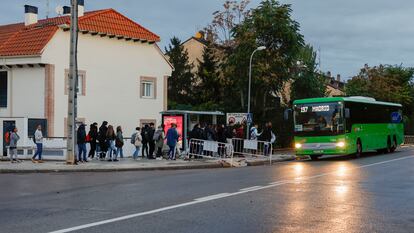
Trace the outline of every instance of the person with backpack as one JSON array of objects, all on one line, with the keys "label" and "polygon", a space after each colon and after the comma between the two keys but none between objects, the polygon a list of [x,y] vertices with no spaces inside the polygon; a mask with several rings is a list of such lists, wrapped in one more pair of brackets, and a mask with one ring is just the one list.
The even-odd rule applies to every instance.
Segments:
[{"label": "person with backpack", "polygon": [[[34,135],[34,141],[36,145],[37,148],[35,153],[33,157],[32,158],[32,162],[36,163],[37,162],[42,162],[43,142],[42,125],[38,125]],[[38,155],[38,160],[36,160],[36,158]]]},{"label": "person with backpack", "polygon": [[142,138],[142,158],[146,157],[149,158],[149,150],[148,146],[149,138],[149,125],[145,125],[143,129],[142,130],[141,134]]},{"label": "person with backpack", "polygon": [[90,125],[90,129],[87,136],[86,140],[90,145],[90,150],[88,154],[88,157],[93,159],[95,155],[97,147],[98,131],[97,127],[97,123],[94,123]]},{"label": "person with backpack", "polygon": [[123,152],[124,140],[123,136],[122,127],[120,126],[119,125],[116,129],[116,137],[115,142],[116,150],[115,157],[114,161],[116,162],[118,161],[117,156],[118,158],[118,154],[122,160],[123,156]]},{"label": "person with backpack", "polygon": [[273,123],[269,122],[265,124],[265,128],[259,138],[260,142],[261,141],[267,142],[264,145],[264,155],[266,156],[270,154],[272,137],[273,132],[272,131],[272,124]]},{"label": "person with backpack", "polygon": [[154,123],[150,123],[148,138],[149,137],[148,143],[149,145],[149,153],[148,158],[151,159],[155,159],[153,155],[155,150],[155,142],[154,135],[156,130],[155,129],[155,125]]},{"label": "person with backpack", "polygon": [[78,162],[88,162],[87,160],[86,153],[87,155],[86,142],[86,133],[85,124],[82,123],[78,128],[77,132],[77,136],[78,154]]},{"label": "person with backpack", "polygon": [[112,158],[113,154],[115,158],[116,150],[115,144],[116,136],[114,129],[112,125],[109,125],[108,128],[106,136],[106,138],[108,150],[107,155],[108,153],[108,160],[106,161],[110,162],[113,161],[113,156]]},{"label": "person with backpack", "polygon": [[256,124],[254,124],[252,128],[250,130],[250,140],[257,140],[261,134],[259,133],[258,129],[258,125]]},{"label": "person with backpack", "polygon": [[158,159],[162,159],[162,150],[164,146],[165,135],[164,130],[162,125],[158,127],[157,131],[155,131],[153,139],[155,140],[155,144],[156,158]]},{"label": "person with backpack", "polygon": [[136,131],[131,137],[131,145],[132,143],[135,147],[135,150],[133,154],[133,159],[136,160],[138,159],[141,147],[142,147],[142,140],[141,131],[140,127],[136,127]]},{"label": "person with backpack", "polygon": [[9,134],[9,143],[10,157],[11,163],[20,162],[22,162],[18,159],[17,152],[17,144],[20,139],[20,137],[17,133],[18,131],[19,130],[15,127],[12,132],[13,133]]},{"label": "person with backpack", "polygon": [[179,135],[177,129],[176,130],[177,125],[173,123],[172,122],[171,127],[167,132],[167,136],[166,134],[167,140],[167,145],[169,146],[169,150],[168,155],[169,155],[168,159],[171,160],[176,160],[176,147],[179,139]]},{"label": "person with backpack", "polygon": [[100,160],[104,160],[108,149],[107,134],[108,126],[107,128],[108,123],[107,121],[103,121],[103,122],[99,129],[98,137],[100,153],[99,156]]}]

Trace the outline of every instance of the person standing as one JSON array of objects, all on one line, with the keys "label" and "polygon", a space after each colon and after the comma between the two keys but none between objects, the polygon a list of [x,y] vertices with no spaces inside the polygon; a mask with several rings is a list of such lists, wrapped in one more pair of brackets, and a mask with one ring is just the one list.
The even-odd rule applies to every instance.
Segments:
[{"label": "person standing", "polygon": [[133,159],[136,160],[139,156],[140,150],[142,146],[142,140],[141,131],[140,127],[136,127],[136,132],[132,135],[131,139],[131,143],[135,146],[135,150],[133,154]]},{"label": "person standing", "polygon": [[265,124],[265,128],[259,138],[260,141],[264,141],[265,142],[264,149],[264,155],[266,156],[270,154],[271,147],[272,133],[272,124],[273,123],[269,122]]},{"label": "person standing", "polygon": [[154,134],[155,146],[157,160],[158,158],[162,159],[162,150],[164,146],[165,135],[164,130],[162,125],[160,126],[159,126],[157,130]]},{"label": "person standing", "polygon": [[258,131],[258,125],[256,124],[254,124],[252,128],[250,130],[250,140],[257,140],[261,134]]},{"label": "person standing", "polygon": [[108,162],[114,161],[113,160],[112,156],[114,153],[114,155],[116,154],[116,150],[115,143],[116,135],[114,129],[112,125],[109,125],[108,128],[106,136],[108,152],[108,158],[109,156]]},{"label": "person standing", "polygon": [[88,157],[93,159],[95,155],[97,146],[98,131],[97,127],[97,123],[94,123],[90,125],[90,129],[87,138],[90,140],[86,140],[90,143],[90,150],[88,156]]},{"label": "person standing", "polygon": [[79,127],[77,132],[77,136],[78,154],[78,161],[81,162],[89,162],[87,161],[86,152],[87,154],[86,147],[86,133],[85,124],[82,123]]},{"label": "person standing", "polygon": [[98,138],[100,150],[100,154],[99,156],[100,160],[104,160],[105,158],[106,153],[108,149],[107,134],[108,126],[107,128],[108,122],[106,121],[104,121],[100,127],[99,129]]},{"label": "person standing", "polygon": [[155,142],[154,135],[156,130],[155,129],[155,125],[154,123],[150,123],[148,138],[149,137],[148,143],[149,145],[149,154],[148,158],[151,159],[155,159],[153,155],[155,150]]},{"label": "person standing", "polygon": [[148,146],[149,138],[149,125],[145,125],[143,129],[142,130],[141,134],[142,138],[142,157],[143,159],[146,155],[147,159],[149,156],[149,150]]},{"label": "person standing", "polygon": [[20,162],[22,161],[18,160],[17,151],[17,144],[20,139],[20,136],[17,134],[18,130],[16,127],[12,130],[12,132],[9,137],[9,143],[10,157],[11,163]]},{"label": "person standing", "polygon": [[115,139],[116,152],[114,161],[116,162],[118,161],[117,156],[118,158],[118,154],[122,160],[123,156],[123,152],[124,140],[123,136],[122,127],[120,126],[119,125],[116,129],[116,141]]},{"label": "person standing", "polygon": [[[37,148],[35,153],[33,157],[32,158],[32,162],[42,162],[43,143],[42,125],[38,125],[34,135],[34,140]],[[38,155],[38,160],[36,160],[36,158]]]},{"label": "person standing", "polygon": [[169,147],[169,151],[168,153],[169,157],[168,159],[172,160],[176,160],[176,147],[179,137],[178,130],[177,132],[176,126],[177,128],[176,124],[172,123],[171,126],[171,127],[167,132],[167,136],[166,134],[167,140],[167,144]]}]

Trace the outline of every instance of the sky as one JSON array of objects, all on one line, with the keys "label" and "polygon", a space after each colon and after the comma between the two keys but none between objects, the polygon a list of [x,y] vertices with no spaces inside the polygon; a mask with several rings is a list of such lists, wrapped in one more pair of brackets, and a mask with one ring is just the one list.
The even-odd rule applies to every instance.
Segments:
[{"label": "sky", "polygon": [[[357,74],[366,63],[372,66],[382,64],[414,66],[414,28],[412,24],[414,20],[414,1],[407,0],[280,0],[284,3],[292,4],[293,18],[301,24],[301,32],[305,37],[306,42],[314,46],[315,50],[320,50],[321,71],[331,71],[333,75],[340,74],[345,79]],[[223,0],[93,0],[85,0],[86,11],[108,8],[114,9],[146,27],[161,37],[160,47],[163,48],[167,46],[171,37],[176,36],[182,40],[186,40],[211,21],[213,12],[222,8]],[[47,0],[0,0],[2,4],[0,11],[0,25],[24,21],[24,4],[33,5],[39,7],[39,18],[46,18]],[[70,5],[70,0],[49,0],[49,17],[56,16],[55,10],[56,6]],[[260,0],[252,0],[249,7],[255,7],[260,4]]]}]

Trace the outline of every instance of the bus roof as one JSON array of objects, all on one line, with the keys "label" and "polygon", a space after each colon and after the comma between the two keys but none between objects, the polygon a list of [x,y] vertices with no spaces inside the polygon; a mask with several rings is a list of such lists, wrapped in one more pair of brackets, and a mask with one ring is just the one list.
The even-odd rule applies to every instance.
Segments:
[{"label": "bus roof", "polygon": [[332,102],[342,102],[340,101],[349,102],[355,102],[371,104],[387,105],[390,106],[402,107],[402,105],[401,104],[388,102],[376,101],[375,99],[368,97],[362,97],[356,96],[354,97],[330,97],[312,98],[296,100],[292,103],[295,104],[302,104]]}]

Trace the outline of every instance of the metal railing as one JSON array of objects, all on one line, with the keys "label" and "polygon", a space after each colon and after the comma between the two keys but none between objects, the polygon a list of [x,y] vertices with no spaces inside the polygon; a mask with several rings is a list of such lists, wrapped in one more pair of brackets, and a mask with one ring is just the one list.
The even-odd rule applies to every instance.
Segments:
[{"label": "metal railing", "polygon": [[190,139],[188,145],[188,150],[187,154],[189,158],[193,157],[196,158],[219,159],[224,159],[228,158],[231,159],[231,165],[233,162],[233,153],[234,155],[233,145],[230,143],[225,143],[214,141],[203,140],[197,139]]},{"label": "metal railing", "polygon": [[271,163],[272,159],[273,149],[272,145],[270,142],[255,140],[251,140],[236,138],[231,139],[231,140],[234,150],[234,156],[240,156],[256,158],[260,157],[264,158],[268,158],[270,163]]},{"label": "metal railing", "polygon": [[404,144],[414,144],[414,135],[405,135],[404,140]]}]

